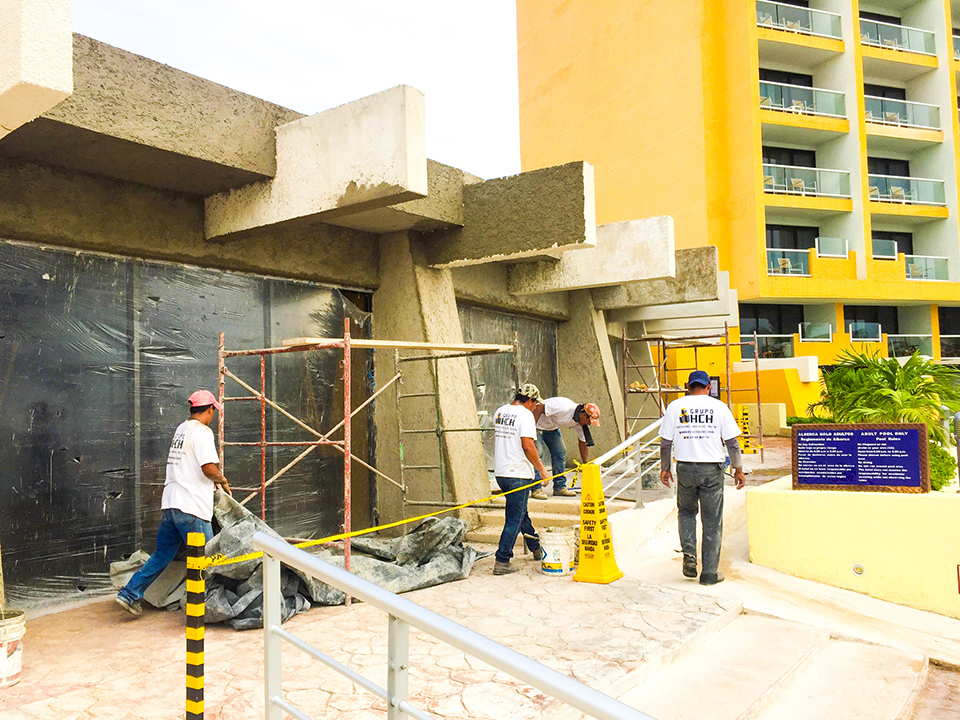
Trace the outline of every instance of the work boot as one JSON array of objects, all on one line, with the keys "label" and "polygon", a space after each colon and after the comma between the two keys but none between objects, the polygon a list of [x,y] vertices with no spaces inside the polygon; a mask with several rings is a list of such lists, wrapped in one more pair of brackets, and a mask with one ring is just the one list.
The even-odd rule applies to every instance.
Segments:
[{"label": "work boot", "polygon": [[714,585],[723,582],[724,578],[723,574],[719,572],[713,574],[709,573],[701,573],[699,581],[701,585]]},{"label": "work boot", "polygon": [[576,493],[573,490],[566,487],[555,490],[554,495],[556,496],[571,497],[575,497]]},{"label": "work boot", "polygon": [[537,546],[536,548],[531,550],[531,552],[535,561],[541,561],[544,555],[543,551],[541,546]]},{"label": "work boot", "polygon": [[142,613],[142,609],[140,601],[130,601],[121,595],[116,595],[115,603],[121,607],[132,615],[137,618],[141,617]]},{"label": "work boot", "polygon": [[519,568],[513,565],[509,562],[504,562],[496,561],[494,566],[493,575],[505,575],[517,572]]},{"label": "work boot", "polygon": [[695,556],[684,554],[683,559],[683,567],[682,571],[684,576],[688,578],[696,578],[698,573],[697,568],[697,561]]},{"label": "work boot", "polygon": [[545,500],[549,497],[541,487],[531,493],[531,498],[541,500]]}]

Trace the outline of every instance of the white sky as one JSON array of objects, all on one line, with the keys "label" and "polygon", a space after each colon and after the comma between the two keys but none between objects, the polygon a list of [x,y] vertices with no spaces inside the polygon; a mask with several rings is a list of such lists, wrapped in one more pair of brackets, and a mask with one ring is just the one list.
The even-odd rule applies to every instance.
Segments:
[{"label": "white sky", "polygon": [[124,0],[73,0],[73,31],[308,115],[403,83],[426,93],[427,157],[489,179],[520,172],[515,0],[168,0],[153,3]]}]

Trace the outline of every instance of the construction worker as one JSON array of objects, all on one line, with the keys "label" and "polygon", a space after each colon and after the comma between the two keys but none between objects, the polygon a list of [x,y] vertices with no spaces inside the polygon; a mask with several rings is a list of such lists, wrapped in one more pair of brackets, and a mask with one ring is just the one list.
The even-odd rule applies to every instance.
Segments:
[{"label": "construction worker", "polygon": [[[571,497],[577,494],[566,486],[565,466],[566,458],[566,450],[560,428],[575,428],[577,434],[579,452],[582,464],[589,462],[589,448],[594,445],[589,426],[599,426],[600,410],[595,403],[580,404],[565,397],[553,397],[542,400],[537,390],[537,404],[533,410],[540,438],[550,454],[553,476],[553,495]],[[548,495],[539,487],[531,496],[536,499],[547,499]]]},{"label": "construction worker", "polygon": [[222,411],[222,406],[210,391],[200,389],[189,396],[190,418],[178,425],[168,454],[165,482],[161,505],[162,513],[156,540],[156,550],[144,565],[118,593],[115,603],[137,618],[142,614],[141,600],[145,591],[174,558],[182,543],[186,543],[188,532],[202,532],[207,542],[212,538],[212,525],[214,490],[218,487],[229,494],[230,490],[227,480],[219,471],[219,458],[210,426],[217,410]]},{"label": "construction worker", "polygon": [[699,582],[703,585],[713,585],[723,581],[723,575],[718,571],[722,538],[724,467],[724,445],[729,456],[737,490],[743,488],[745,483],[738,440],[741,431],[727,405],[709,395],[710,377],[705,371],[695,370],[689,376],[687,385],[688,395],[674,400],[667,406],[660,429],[661,467],[661,482],[668,488],[672,480],[671,453],[676,453],[678,479],[677,496],[679,532],[683,557],[682,575],[689,578],[697,577],[697,534],[696,519],[699,507],[702,525],[702,565]]},{"label": "construction worker", "polygon": [[[505,494],[505,520],[495,557],[494,575],[504,575],[517,572],[518,568],[510,563],[518,534],[522,533],[526,547],[533,553],[534,559],[539,561],[543,555],[538,535],[528,515],[527,508],[529,489],[516,490],[533,482],[535,470],[544,478],[548,477],[535,445],[536,427],[532,410],[536,403],[533,394],[539,394],[535,386],[526,383],[517,392],[512,402],[497,409],[494,415],[495,439],[495,474],[498,485]],[[546,484],[550,479],[544,479],[541,483]]]}]

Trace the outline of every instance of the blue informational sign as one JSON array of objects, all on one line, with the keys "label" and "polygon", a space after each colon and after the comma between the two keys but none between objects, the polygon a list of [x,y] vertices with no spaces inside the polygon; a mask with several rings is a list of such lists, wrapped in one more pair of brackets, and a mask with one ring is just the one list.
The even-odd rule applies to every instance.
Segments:
[{"label": "blue informational sign", "polygon": [[795,425],[793,429],[794,488],[886,490],[905,492],[929,492],[929,479],[927,449],[927,427],[922,424],[887,424],[867,425],[845,424]]}]

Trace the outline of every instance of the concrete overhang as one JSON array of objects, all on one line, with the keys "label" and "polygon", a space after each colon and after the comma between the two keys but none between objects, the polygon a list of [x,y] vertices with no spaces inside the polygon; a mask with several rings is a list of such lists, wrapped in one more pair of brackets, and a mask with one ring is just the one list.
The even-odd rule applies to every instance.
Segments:
[{"label": "concrete overhang", "polygon": [[304,117],[295,112],[77,34],[72,35],[73,94],[38,118],[0,140],[0,154],[44,165],[52,165],[159,188],[204,196],[273,176],[276,168],[275,126]]},{"label": "concrete overhang", "polygon": [[33,120],[70,95],[73,90],[71,37],[72,5],[71,0],[0,0],[0,139]]},{"label": "concrete overhang", "polygon": [[689,318],[725,318],[739,311],[737,290],[729,288],[729,274],[721,271],[719,279],[719,299],[714,301],[701,301],[609,311],[606,316],[609,323],[628,323]]},{"label": "concrete overhang", "polygon": [[643,326],[647,335],[670,335],[677,336],[707,334],[713,332],[719,333],[723,331],[725,322],[729,328],[737,327],[739,323],[739,311],[735,310],[725,316],[718,316],[664,319],[644,321]]},{"label": "concrete overhang", "polygon": [[715,245],[695,248],[680,249],[675,252],[675,277],[627,283],[620,286],[594,288],[591,292],[596,309],[607,311],[680,303],[714,301],[720,298],[720,279],[718,265],[718,251]]},{"label": "concrete overhang", "polygon": [[511,265],[509,277],[509,292],[516,295],[535,294],[594,288],[652,279],[673,278],[676,273],[673,222],[669,215],[598,226],[596,230],[596,243],[594,247],[564,253],[558,261],[543,261]]},{"label": "concrete overhang", "polygon": [[454,267],[539,257],[551,253],[596,246],[593,166],[583,162],[572,162],[564,165],[530,171],[514,176],[465,185],[463,189],[463,227],[438,231],[424,237],[428,263],[435,267]]},{"label": "concrete overhang", "polygon": [[424,197],[428,194],[424,101],[423,94],[408,85],[393,88],[281,126],[276,129],[277,166],[276,177],[205,198],[205,234],[207,239],[229,240],[239,238],[257,229],[269,226],[304,225]]}]

